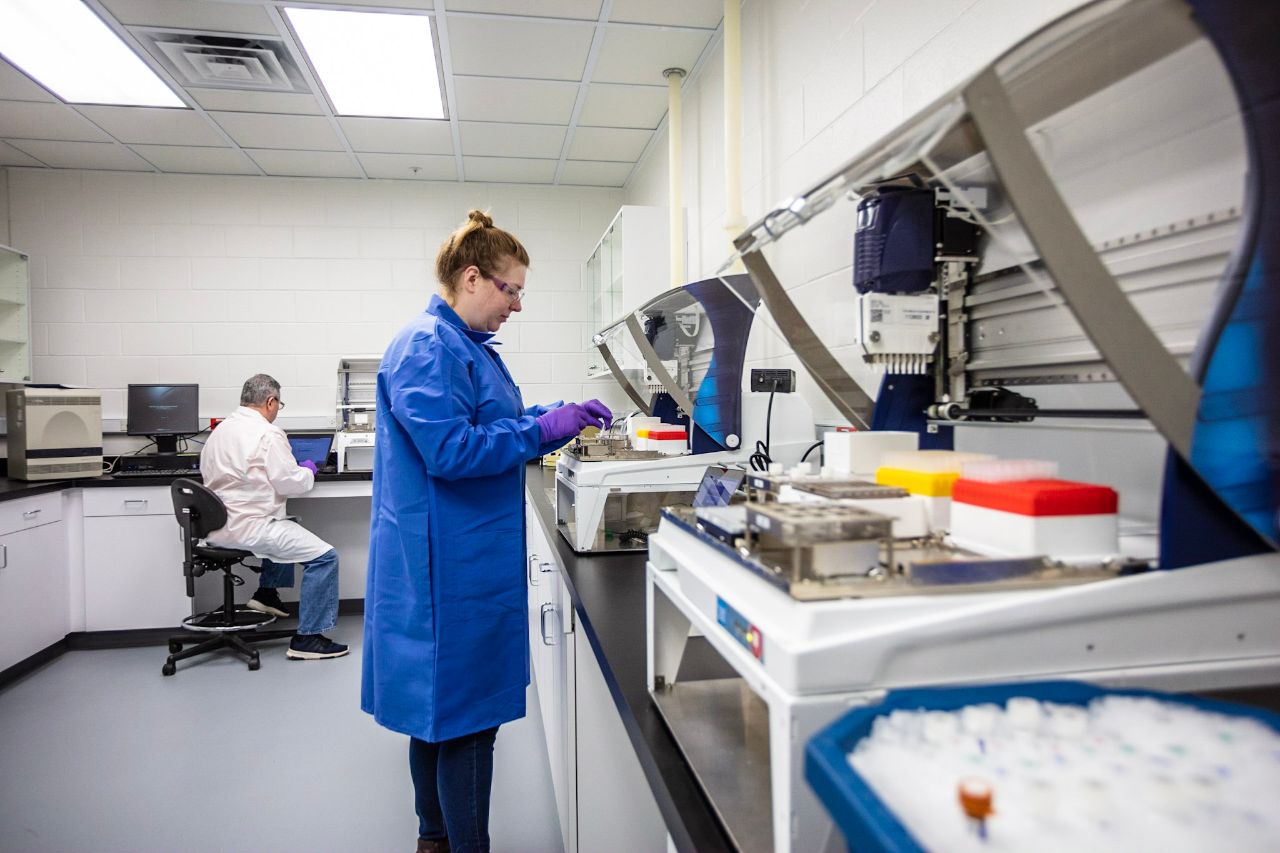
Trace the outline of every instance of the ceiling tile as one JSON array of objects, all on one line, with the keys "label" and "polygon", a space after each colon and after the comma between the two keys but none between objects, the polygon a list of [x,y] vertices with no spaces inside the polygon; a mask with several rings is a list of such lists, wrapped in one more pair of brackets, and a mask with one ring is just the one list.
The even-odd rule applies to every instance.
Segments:
[{"label": "ceiling tile", "polygon": [[566,131],[564,126],[517,124],[494,122],[459,122],[462,150],[464,155],[559,159]]},{"label": "ceiling tile", "polygon": [[634,164],[628,163],[577,161],[570,160],[565,162],[560,174],[560,183],[583,185],[615,187],[621,187],[630,174]]},{"label": "ceiling tile", "polygon": [[79,112],[120,141],[127,143],[145,143],[165,145],[224,146],[226,142],[203,116],[189,109],[178,109],[88,105],[78,107]]},{"label": "ceiling tile", "polygon": [[278,34],[262,4],[253,5],[240,3],[210,2],[203,0],[183,0],[179,2],[160,2],[156,0],[100,0],[117,21],[128,25],[157,26],[247,34]]},{"label": "ceiling tile", "polygon": [[723,15],[723,0],[614,0],[610,14],[610,21],[708,28],[716,29]]},{"label": "ceiling tile", "polygon": [[343,147],[326,117],[249,113],[211,112],[210,114],[240,146],[247,148],[295,149],[310,151],[341,151]]},{"label": "ceiling tile", "polygon": [[529,183],[551,183],[554,178],[557,161],[525,158],[477,157],[464,157],[464,170],[467,181]]},{"label": "ceiling tile", "polygon": [[[364,6],[384,8],[395,8],[422,11],[433,8],[432,0],[321,0],[321,2],[328,2],[340,8],[348,6],[360,7]],[[318,5],[314,3],[309,5]]]},{"label": "ceiling tile", "polygon": [[640,128],[655,129],[667,111],[668,93],[666,88],[607,84],[591,84],[579,119],[579,125]]},{"label": "ceiling tile", "polygon": [[251,149],[245,151],[270,175],[312,177],[360,177],[360,172],[348,154],[316,151],[302,151]]},{"label": "ceiling tile", "polygon": [[568,154],[569,158],[575,160],[616,161],[634,163],[640,156],[653,134],[651,130],[589,127],[578,127],[575,132]]},{"label": "ceiling tile", "polygon": [[202,174],[230,174],[257,175],[258,171],[248,157],[238,150],[227,147],[199,147],[183,145],[132,145],[134,151],[164,172]]},{"label": "ceiling tile", "polygon": [[690,71],[710,38],[712,32],[631,27],[608,27],[592,76],[592,82],[613,83],[665,84],[662,73],[665,68],[680,67]]},{"label": "ceiling tile", "polygon": [[454,76],[457,115],[460,120],[555,124],[568,125],[579,86],[575,83],[556,81],[526,80]]},{"label": "ceiling tile", "polygon": [[587,23],[546,23],[490,17],[450,16],[448,24],[453,74],[581,81],[595,26]]},{"label": "ceiling tile", "polygon": [[358,152],[368,152],[447,155],[453,153],[452,136],[449,122],[445,120],[430,120],[352,117],[342,117],[337,119],[353,149]]},{"label": "ceiling tile", "polygon": [[452,11],[462,11],[518,15],[585,19],[594,20],[598,19],[602,0],[446,0],[446,8]]},{"label": "ceiling tile", "polygon": [[109,137],[70,107],[57,103],[47,103],[20,101],[0,101],[0,137],[10,137],[36,139],[52,139],[70,141],[109,141]]},{"label": "ceiling tile", "polygon": [[227,90],[196,88],[187,88],[188,92],[200,106],[208,110],[246,112],[322,115],[324,111],[315,97],[309,94],[266,92],[246,92]]},{"label": "ceiling tile", "polygon": [[29,166],[38,167],[42,165],[39,161],[33,158],[27,154],[0,140],[0,166]]},{"label": "ceiling tile", "polygon": [[100,169],[112,170],[153,171],[152,167],[124,146],[110,143],[40,140],[10,140],[11,144],[53,168]]},{"label": "ceiling tile", "polygon": [[[451,156],[407,154],[363,153],[358,155],[367,175],[372,178],[419,180],[441,180],[454,181],[458,179],[455,158]],[[412,171],[415,166],[418,170],[416,173]]]},{"label": "ceiling tile", "polygon": [[18,69],[0,58],[0,100],[7,99],[25,101],[43,101],[50,102],[58,100],[34,82]]}]

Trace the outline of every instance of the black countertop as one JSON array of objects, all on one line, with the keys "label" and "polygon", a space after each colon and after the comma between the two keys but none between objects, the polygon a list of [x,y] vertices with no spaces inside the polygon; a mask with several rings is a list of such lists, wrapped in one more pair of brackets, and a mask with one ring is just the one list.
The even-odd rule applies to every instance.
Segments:
[{"label": "black countertop", "polygon": [[[100,477],[30,482],[7,478],[0,478],[0,502],[75,488],[169,486],[178,476],[117,477],[105,475]],[[368,481],[372,479],[372,472],[346,472],[342,474],[318,474],[315,479],[317,483],[352,481]],[[186,477],[199,480],[199,472],[193,472]]]},{"label": "black countertop", "polygon": [[567,583],[582,632],[590,643],[672,839],[680,853],[709,853],[735,850],[650,697],[646,682],[646,554],[642,552],[593,556],[576,554],[556,529],[554,511],[546,491],[554,486],[554,471],[532,463],[527,472],[528,497],[567,575]]}]

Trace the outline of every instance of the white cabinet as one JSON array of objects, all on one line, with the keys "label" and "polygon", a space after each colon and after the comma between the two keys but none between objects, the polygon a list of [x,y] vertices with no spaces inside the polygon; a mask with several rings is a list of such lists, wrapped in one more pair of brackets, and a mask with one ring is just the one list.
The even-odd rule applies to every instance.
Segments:
[{"label": "white cabinet", "polygon": [[527,509],[528,537],[528,569],[530,616],[530,647],[534,677],[546,741],[559,824],[566,853],[577,851],[576,712],[574,666],[575,626],[572,603],[553,548],[532,511]]},{"label": "white cabinet", "polygon": [[608,368],[592,341],[593,336],[623,316],[671,287],[668,208],[626,205],[621,208],[606,230],[585,265],[584,276],[588,308],[587,340],[588,376],[592,378],[608,375]]},{"label": "white cabinet", "polygon": [[86,489],[83,496],[84,516],[85,628],[90,631],[167,627],[177,627],[181,619],[191,614],[191,600],[186,597],[182,568],[183,550],[179,527],[174,516],[168,486]]},{"label": "white cabinet", "polygon": [[582,758],[577,767],[578,808],[577,817],[577,846],[584,853],[607,850],[611,853],[647,853],[666,849],[667,829],[590,643],[584,634],[575,642],[576,750]]},{"label": "white cabinet", "polygon": [[30,381],[31,374],[28,255],[5,246],[0,246],[0,381]]},{"label": "white cabinet", "polygon": [[549,702],[542,704],[552,782],[555,790],[558,813],[566,853],[575,853],[579,848],[577,837],[578,786],[577,775],[575,644],[577,640],[571,600],[558,564],[551,560],[552,571],[543,573],[540,584],[542,592],[539,614],[540,643],[546,652],[546,679],[541,683],[546,685]]},{"label": "white cabinet", "polygon": [[70,632],[69,581],[63,526],[60,520],[61,495],[55,493],[33,498],[13,500],[0,505],[0,671],[5,669],[61,640]]},{"label": "white cabinet", "polygon": [[578,632],[576,616],[562,566],[532,507],[527,506],[531,653],[565,853],[592,853],[603,850],[640,853],[666,849],[666,828],[589,640]]}]

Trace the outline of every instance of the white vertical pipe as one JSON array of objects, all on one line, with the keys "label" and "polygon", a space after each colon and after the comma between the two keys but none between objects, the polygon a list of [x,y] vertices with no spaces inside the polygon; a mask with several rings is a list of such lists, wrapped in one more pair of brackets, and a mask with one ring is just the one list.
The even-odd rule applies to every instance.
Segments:
[{"label": "white vertical pipe", "polygon": [[681,85],[686,71],[678,68],[667,68],[663,73],[667,79],[669,100],[668,119],[669,154],[669,230],[671,286],[676,288],[686,283],[685,276],[683,243],[684,239],[683,207],[682,192],[683,186]]},{"label": "white vertical pipe", "polygon": [[724,157],[725,213],[724,227],[729,241],[729,253],[734,251],[732,241],[745,225],[742,207],[741,162],[742,113],[741,92],[741,51],[740,0],[723,0],[724,86]]}]

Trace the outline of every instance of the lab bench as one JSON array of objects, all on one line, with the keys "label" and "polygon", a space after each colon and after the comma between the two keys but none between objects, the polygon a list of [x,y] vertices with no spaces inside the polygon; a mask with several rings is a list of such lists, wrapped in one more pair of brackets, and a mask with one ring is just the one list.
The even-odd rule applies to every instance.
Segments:
[{"label": "lab bench", "polygon": [[[636,552],[602,556],[576,555],[556,530],[550,492],[555,473],[531,463],[527,469],[527,501],[530,559],[530,641],[562,823],[567,826],[566,851],[661,849],[669,841],[674,850],[708,852],[734,849],[652,703],[645,685],[645,554]],[[0,478],[0,687],[69,649],[160,641],[191,609],[180,580],[181,548],[169,498],[170,478],[105,478],[31,483]],[[314,492],[290,500],[290,508],[339,549],[343,568],[343,605],[358,607],[363,590],[371,474],[319,475]],[[346,501],[333,498],[360,501],[358,513]]]},{"label": "lab bench", "polygon": [[[34,482],[0,478],[0,686],[67,650],[148,641],[151,633],[168,634],[193,609],[179,575],[183,554],[169,492],[173,477],[103,478]],[[371,474],[319,475],[314,491],[291,502],[292,509],[314,519],[312,526],[340,550],[346,571],[339,595],[362,599]],[[212,577],[197,580],[197,606],[218,603],[221,585]],[[248,583],[237,591],[245,598],[253,592]],[[359,512],[353,512],[349,501],[336,498],[361,501]]]}]

